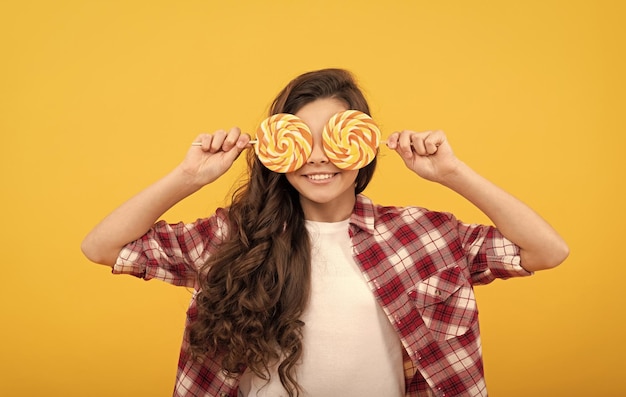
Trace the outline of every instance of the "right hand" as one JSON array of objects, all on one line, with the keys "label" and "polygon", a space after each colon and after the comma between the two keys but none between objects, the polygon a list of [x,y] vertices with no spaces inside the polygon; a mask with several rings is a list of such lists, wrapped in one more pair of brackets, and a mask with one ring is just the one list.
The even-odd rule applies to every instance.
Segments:
[{"label": "right hand", "polygon": [[228,133],[224,130],[219,130],[211,134],[202,134],[197,137],[194,142],[201,142],[201,146],[192,146],[180,166],[182,171],[193,179],[194,183],[203,186],[216,180],[229,169],[242,151],[249,145],[250,137],[248,134],[242,134],[238,127],[232,127]]}]

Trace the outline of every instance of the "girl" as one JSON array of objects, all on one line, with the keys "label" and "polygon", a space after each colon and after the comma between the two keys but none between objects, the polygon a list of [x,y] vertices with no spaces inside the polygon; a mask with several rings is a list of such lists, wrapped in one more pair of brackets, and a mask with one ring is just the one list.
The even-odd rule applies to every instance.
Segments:
[{"label": "girl", "polygon": [[335,68],[305,73],[289,83],[274,100],[269,114],[292,113],[308,127],[313,137],[310,154],[303,166],[284,174],[265,167],[252,149],[248,151],[249,181],[234,194],[231,205],[191,224],[169,224],[156,220],[173,205],[224,175],[244,149],[251,147],[250,137],[237,128],[198,136],[182,163],[166,176],[116,209],[90,232],[81,249],[90,260],[113,267],[113,273],[134,275],[146,279],[155,278],[196,289],[188,313],[174,396],[330,396],[486,396],[476,304],[472,287],[501,278],[526,275],[559,265],[568,255],[568,247],[556,231],[531,209],[479,175],[455,157],[442,131],[417,132],[406,130],[389,135],[387,143],[418,176],[451,188],[473,203],[491,219],[496,227],[463,224],[451,215],[415,207],[380,207],[361,194],[374,174],[376,159],[359,169],[338,168],[323,146],[322,130],[332,116],[350,109],[369,114],[368,104],[349,72]]}]

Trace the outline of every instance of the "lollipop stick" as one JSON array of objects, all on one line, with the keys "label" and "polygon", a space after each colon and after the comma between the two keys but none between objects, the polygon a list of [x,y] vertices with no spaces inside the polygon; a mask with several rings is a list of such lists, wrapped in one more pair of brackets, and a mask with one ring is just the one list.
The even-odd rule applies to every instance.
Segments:
[{"label": "lollipop stick", "polygon": [[[192,142],[191,146],[202,146],[202,142]],[[249,144],[254,144],[258,143],[258,140],[251,140],[250,139]]]},{"label": "lollipop stick", "polygon": [[[192,141],[191,146],[202,146],[202,142],[193,142]],[[257,144],[258,142],[258,140],[251,140],[247,143],[252,144]],[[380,143],[387,145],[386,146],[388,145],[388,141],[386,140],[385,140]],[[411,145],[412,146],[413,146],[412,142]]]}]

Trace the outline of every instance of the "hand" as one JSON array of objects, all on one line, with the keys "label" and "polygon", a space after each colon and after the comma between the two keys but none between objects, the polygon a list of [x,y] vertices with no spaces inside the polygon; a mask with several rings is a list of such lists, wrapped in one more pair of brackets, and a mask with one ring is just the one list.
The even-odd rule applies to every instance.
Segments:
[{"label": "hand", "polygon": [[250,136],[246,134],[242,134],[238,127],[234,127],[228,132],[220,129],[212,134],[202,134],[198,136],[194,142],[201,143],[201,146],[192,146],[180,166],[182,171],[193,178],[194,183],[203,186],[216,180],[228,170],[239,155],[249,144]]},{"label": "hand", "polygon": [[395,132],[388,137],[387,142],[388,147],[396,151],[404,161],[407,167],[416,173],[421,177],[428,180],[441,183],[444,179],[455,171],[461,163],[455,156],[449,144],[443,131],[438,130],[436,131],[416,132],[408,130],[404,130],[399,132]]}]

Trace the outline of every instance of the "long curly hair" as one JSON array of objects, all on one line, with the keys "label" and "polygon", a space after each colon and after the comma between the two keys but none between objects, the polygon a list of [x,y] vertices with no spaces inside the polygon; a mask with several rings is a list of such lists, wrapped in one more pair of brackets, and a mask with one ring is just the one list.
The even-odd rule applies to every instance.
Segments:
[{"label": "long curly hair", "polygon": [[[199,292],[197,296],[197,318],[189,327],[190,348],[193,355],[200,359],[208,355],[220,359],[223,369],[232,375],[241,374],[246,368],[263,379],[269,380],[269,367],[278,364],[279,379],[291,397],[300,393],[301,389],[295,376],[296,366],[303,354],[302,331],[305,324],[300,319],[309,299],[310,281],[311,248],[298,192],[289,183],[284,175],[265,168],[252,151],[248,151],[249,176],[246,184],[235,191],[228,213],[229,233],[217,252],[211,256],[199,273]],[[294,114],[305,105],[321,98],[336,98],[345,102],[348,108],[370,113],[366,99],[349,72],[341,69],[324,69],[303,74],[290,82],[278,95],[271,105],[269,114],[286,113]],[[376,160],[359,171],[356,181],[355,194],[362,192],[371,180],[376,164]]]}]

